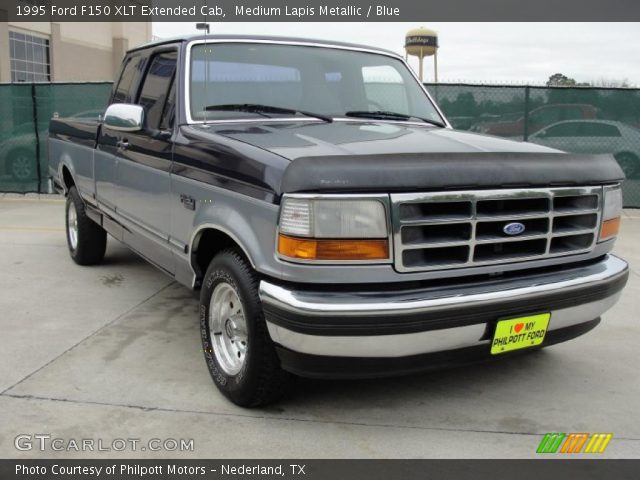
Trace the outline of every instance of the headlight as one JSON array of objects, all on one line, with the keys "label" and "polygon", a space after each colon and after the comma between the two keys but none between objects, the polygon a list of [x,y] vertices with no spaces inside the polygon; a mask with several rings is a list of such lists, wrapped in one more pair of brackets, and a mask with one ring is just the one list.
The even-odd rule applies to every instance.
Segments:
[{"label": "headlight", "polygon": [[279,254],[287,258],[306,260],[349,260],[354,261],[389,260],[387,216],[384,204],[376,199],[305,198],[285,197],[281,211],[279,227],[278,250]]},{"label": "headlight", "polygon": [[603,211],[601,228],[600,230],[599,241],[603,241],[615,237],[618,233],[620,226],[620,222],[622,210],[622,193],[620,188],[615,188],[611,189],[605,189]]}]

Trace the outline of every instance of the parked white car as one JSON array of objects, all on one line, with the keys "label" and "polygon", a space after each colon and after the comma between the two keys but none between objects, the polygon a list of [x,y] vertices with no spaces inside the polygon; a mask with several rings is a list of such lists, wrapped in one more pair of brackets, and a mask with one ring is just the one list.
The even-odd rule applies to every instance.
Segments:
[{"label": "parked white car", "polygon": [[577,153],[609,153],[613,154],[628,178],[638,178],[640,174],[640,130],[629,125],[617,121],[595,120],[570,120],[555,123],[537,132],[529,137],[529,141],[565,151]]}]

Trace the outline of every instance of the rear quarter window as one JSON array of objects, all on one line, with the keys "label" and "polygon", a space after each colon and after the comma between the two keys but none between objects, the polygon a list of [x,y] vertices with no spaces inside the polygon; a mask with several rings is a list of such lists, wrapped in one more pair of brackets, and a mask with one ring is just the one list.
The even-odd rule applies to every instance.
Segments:
[{"label": "rear quarter window", "polygon": [[134,90],[139,73],[143,66],[143,57],[139,55],[135,56],[129,56],[124,61],[120,77],[115,87],[111,103],[130,103],[135,96],[135,92]]}]

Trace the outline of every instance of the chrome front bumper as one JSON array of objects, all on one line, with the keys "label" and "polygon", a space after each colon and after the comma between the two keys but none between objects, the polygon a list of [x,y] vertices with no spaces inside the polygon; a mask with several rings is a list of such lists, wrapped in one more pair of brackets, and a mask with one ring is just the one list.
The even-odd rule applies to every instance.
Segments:
[{"label": "chrome front bumper", "polygon": [[607,255],[595,263],[538,274],[524,273],[520,276],[465,284],[441,285],[405,291],[360,291],[322,291],[291,288],[264,281],[260,285],[260,294],[270,335],[274,342],[288,351],[314,356],[333,357],[382,358],[404,357],[476,347],[485,347],[488,352],[497,319],[551,310],[550,333],[595,320],[615,304],[628,277],[628,264],[614,255]]}]

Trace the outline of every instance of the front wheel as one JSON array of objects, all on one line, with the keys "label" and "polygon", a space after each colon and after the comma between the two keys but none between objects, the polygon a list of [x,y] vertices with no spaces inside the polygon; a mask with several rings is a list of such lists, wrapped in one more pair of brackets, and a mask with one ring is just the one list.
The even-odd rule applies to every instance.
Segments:
[{"label": "front wheel", "polygon": [[267,329],[258,292],[258,281],[254,271],[241,254],[235,250],[226,250],[213,257],[203,280],[200,302],[200,313],[201,335],[205,359],[212,378],[218,389],[235,404],[246,407],[253,407],[273,402],[285,393],[292,377],[281,369],[278,357]]},{"label": "front wheel", "polygon": [[103,259],[105,254],[107,241],[107,235],[105,230],[86,215],[86,207],[75,186],[72,186],[69,190],[66,203],[66,234],[68,247],[71,258],[79,265],[92,265],[100,263]]}]

